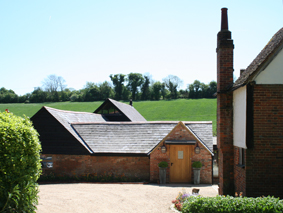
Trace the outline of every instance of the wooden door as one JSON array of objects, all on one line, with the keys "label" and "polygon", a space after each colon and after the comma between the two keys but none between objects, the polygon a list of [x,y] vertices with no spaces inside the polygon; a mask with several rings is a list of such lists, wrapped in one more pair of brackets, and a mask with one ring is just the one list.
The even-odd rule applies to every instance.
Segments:
[{"label": "wooden door", "polygon": [[192,171],[191,164],[191,157],[193,150],[193,146],[191,145],[170,145],[170,182],[175,183],[190,183],[191,181],[191,169]]}]

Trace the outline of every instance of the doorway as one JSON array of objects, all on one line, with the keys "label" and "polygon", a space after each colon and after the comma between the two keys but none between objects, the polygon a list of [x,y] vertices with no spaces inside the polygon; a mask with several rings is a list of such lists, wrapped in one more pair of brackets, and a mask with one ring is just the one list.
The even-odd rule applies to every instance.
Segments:
[{"label": "doorway", "polygon": [[194,146],[192,145],[170,145],[170,182],[175,183],[190,183],[192,182],[191,178],[192,176],[191,159],[193,154],[193,150]]}]

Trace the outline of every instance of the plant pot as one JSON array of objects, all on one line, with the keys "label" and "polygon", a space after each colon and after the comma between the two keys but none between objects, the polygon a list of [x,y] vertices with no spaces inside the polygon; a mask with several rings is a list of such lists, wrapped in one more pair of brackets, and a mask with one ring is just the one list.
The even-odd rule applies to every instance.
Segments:
[{"label": "plant pot", "polygon": [[160,184],[166,184],[166,173],[167,167],[159,167],[159,176]]},{"label": "plant pot", "polygon": [[194,176],[194,184],[198,185],[199,183],[200,185],[200,169],[202,168],[193,168]]}]

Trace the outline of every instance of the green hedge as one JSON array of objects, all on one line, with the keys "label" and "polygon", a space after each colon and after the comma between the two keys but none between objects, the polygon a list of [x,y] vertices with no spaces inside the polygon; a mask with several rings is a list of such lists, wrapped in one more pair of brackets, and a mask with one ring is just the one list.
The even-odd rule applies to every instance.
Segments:
[{"label": "green hedge", "polygon": [[41,172],[40,155],[41,147],[36,130],[33,128],[32,124],[28,118],[22,118],[9,113],[3,112],[5,113],[0,113],[0,212],[26,212],[28,213],[35,212],[38,199],[38,185],[36,182],[39,177]]},{"label": "green hedge", "polygon": [[182,207],[182,213],[196,213],[194,212],[203,213],[214,213],[218,212],[225,213],[259,213],[257,212],[266,213],[283,213],[283,200],[279,200],[279,198],[269,197],[271,196],[265,197],[252,198],[242,197],[223,196],[209,197],[204,197],[198,196],[196,197],[192,196],[187,198]]}]

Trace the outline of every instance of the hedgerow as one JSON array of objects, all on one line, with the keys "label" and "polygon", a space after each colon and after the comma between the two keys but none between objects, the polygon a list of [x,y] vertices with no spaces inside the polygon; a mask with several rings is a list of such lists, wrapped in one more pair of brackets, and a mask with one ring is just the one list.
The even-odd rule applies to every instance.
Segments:
[{"label": "hedgerow", "polygon": [[194,212],[203,213],[219,213],[217,212],[226,213],[259,213],[257,212],[266,213],[283,213],[283,200],[269,196],[267,197],[250,198],[244,197],[221,196],[211,197],[191,196],[186,199],[183,203],[182,208],[182,213],[196,213]]},{"label": "hedgerow", "polygon": [[0,212],[35,212],[36,206],[38,199],[38,188],[37,181],[41,173],[40,156],[41,146],[38,138],[38,134],[27,117],[23,118],[16,116],[11,113],[3,112],[5,113],[0,113]]}]

